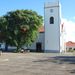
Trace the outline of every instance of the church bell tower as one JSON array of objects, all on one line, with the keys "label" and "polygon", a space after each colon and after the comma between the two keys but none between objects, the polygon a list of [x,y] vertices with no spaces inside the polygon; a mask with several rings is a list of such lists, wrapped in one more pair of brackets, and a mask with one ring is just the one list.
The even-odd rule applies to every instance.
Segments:
[{"label": "church bell tower", "polygon": [[44,10],[44,17],[45,21],[44,19],[45,29],[45,52],[60,52],[60,8],[58,0],[57,2],[49,2],[45,3]]}]

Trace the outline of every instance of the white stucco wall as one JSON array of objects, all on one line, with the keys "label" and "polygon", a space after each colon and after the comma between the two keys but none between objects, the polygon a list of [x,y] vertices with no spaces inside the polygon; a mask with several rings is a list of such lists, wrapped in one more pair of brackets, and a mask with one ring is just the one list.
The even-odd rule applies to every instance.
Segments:
[{"label": "white stucco wall", "polygon": [[27,48],[31,50],[36,50],[36,44],[37,42],[41,42],[42,44],[42,50],[44,50],[44,33],[39,33],[38,37],[36,38],[35,43],[34,41],[30,47]]},{"label": "white stucco wall", "polygon": [[[59,8],[59,3],[57,2],[53,3],[55,2],[51,3],[46,3],[44,9],[45,7],[44,13],[45,11],[44,17],[45,15],[45,21],[44,19],[45,27],[45,52],[51,52],[49,51],[54,52],[60,52],[60,15],[59,11],[60,13]],[[54,18],[54,24],[50,24],[49,20],[52,15]],[[50,9],[53,9],[53,11],[51,14]]]},{"label": "white stucco wall", "polygon": [[70,50],[71,47],[74,51],[75,47],[75,46],[66,46],[66,49],[67,51]]}]

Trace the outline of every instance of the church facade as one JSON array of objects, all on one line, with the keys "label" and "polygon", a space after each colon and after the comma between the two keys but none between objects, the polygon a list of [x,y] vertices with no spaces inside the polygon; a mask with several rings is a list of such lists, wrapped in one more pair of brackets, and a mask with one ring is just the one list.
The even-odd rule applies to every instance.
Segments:
[{"label": "church facade", "polygon": [[29,47],[28,48],[28,49],[33,50],[37,52],[43,52],[41,51],[46,52],[64,52],[65,50],[64,40],[63,29],[61,24],[61,20],[60,13],[61,15],[60,10],[60,6],[59,2],[47,2],[49,3],[45,3],[44,8],[44,27],[39,28],[40,30],[39,31],[39,35],[33,44]]}]

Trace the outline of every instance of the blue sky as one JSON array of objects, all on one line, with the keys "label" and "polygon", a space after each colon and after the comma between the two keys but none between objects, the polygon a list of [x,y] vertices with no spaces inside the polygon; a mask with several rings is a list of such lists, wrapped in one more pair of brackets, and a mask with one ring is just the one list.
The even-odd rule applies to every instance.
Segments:
[{"label": "blue sky", "polygon": [[[9,11],[19,9],[31,9],[37,11],[40,15],[44,15],[44,2],[50,1],[54,1],[52,0],[1,0],[0,3],[0,16],[5,14]],[[73,16],[74,18],[75,14],[75,9],[74,11],[75,4],[75,0],[60,0],[60,2],[62,6],[62,13],[63,15],[62,16],[68,19],[72,19]],[[57,0],[55,0],[55,1],[56,1]]]},{"label": "blue sky", "polygon": [[[18,9],[30,9],[36,11],[38,14],[43,16],[44,14],[44,3],[47,2],[54,1],[52,0],[1,0],[0,3],[0,16],[5,15],[8,11],[12,11]],[[64,23],[64,25],[66,32],[66,37],[67,41],[74,41],[75,43],[75,0],[60,0],[61,6],[62,10],[61,8],[62,12],[62,19]],[[58,0],[53,0],[56,1]]]}]

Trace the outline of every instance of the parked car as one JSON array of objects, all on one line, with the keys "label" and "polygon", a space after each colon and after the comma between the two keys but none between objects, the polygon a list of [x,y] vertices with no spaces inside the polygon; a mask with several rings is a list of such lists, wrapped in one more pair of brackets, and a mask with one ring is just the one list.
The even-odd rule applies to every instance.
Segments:
[{"label": "parked car", "polygon": [[[7,51],[10,52],[14,51],[17,47],[13,46],[8,46],[8,50]],[[5,49],[5,43],[0,43],[0,50],[2,51],[6,51]]]}]

